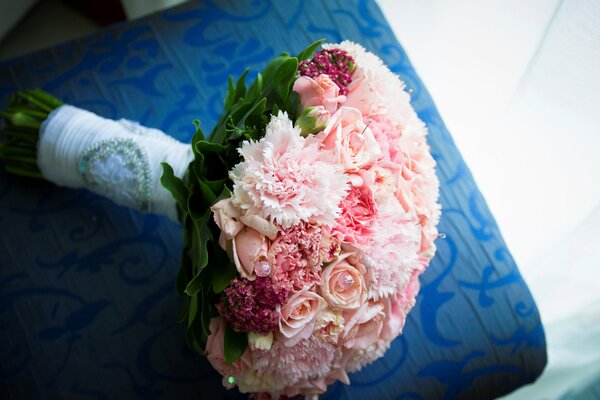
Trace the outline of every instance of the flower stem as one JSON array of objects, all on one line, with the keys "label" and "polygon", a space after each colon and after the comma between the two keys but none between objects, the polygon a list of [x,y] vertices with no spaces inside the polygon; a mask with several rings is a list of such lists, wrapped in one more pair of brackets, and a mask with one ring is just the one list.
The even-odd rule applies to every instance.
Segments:
[{"label": "flower stem", "polygon": [[48,117],[49,113],[64,103],[40,89],[27,89],[16,93],[10,98],[8,108],[0,113],[0,118],[4,118],[4,123],[0,137],[0,161],[4,166],[6,172],[15,175],[44,179],[37,165],[37,145],[39,138],[41,124]]}]

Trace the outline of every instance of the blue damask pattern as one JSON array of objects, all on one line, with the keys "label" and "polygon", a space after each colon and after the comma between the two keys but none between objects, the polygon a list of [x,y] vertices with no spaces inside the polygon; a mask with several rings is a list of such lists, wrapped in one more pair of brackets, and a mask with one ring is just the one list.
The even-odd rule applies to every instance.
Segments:
[{"label": "blue damask pattern", "polygon": [[[402,337],[398,338],[384,358],[351,377],[352,385],[333,384],[324,399],[417,399],[492,398],[536,379],[546,363],[544,334],[536,306],[471,175],[428,94],[373,0],[299,0],[287,1],[248,0],[242,1],[195,1],[163,13],[110,28],[92,36],[0,64],[0,100],[4,105],[9,92],[38,85],[68,102],[110,118],[128,118],[165,131],[183,141],[189,141],[194,130],[190,120],[200,118],[208,131],[220,113],[228,75],[238,76],[249,66],[251,79],[273,55],[285,50],[294,53],[311,41],[325,36],[329,41],[355,40],[382,57],[413,91],[413,105],[430,130],[429,140],[438,165],[444,214],[439,228],[447,237],[437,241],[439,251],[422,279],[422,289]],[[182,327],[176,324],[179,300],[173,288],[181,251],[180,227],[164,218],[141,214],[113,204],[86,191],[65,190],[46,183],[14,178],[0,172],[0,388],[3,397],[28,398],[243,398],[237,391],[226,391],[207,361],[186,349]]]}]

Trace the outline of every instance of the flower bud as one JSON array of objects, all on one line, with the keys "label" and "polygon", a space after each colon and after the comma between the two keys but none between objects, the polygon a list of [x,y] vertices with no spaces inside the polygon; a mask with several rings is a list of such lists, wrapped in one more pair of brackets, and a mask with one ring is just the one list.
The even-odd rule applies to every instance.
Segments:
[{"label": "flower bud", "polygon": [[299,117],[296,122],[296,126],[300,127],[302,136],[306,137],[307,136],[324,130],[327,125],[330,115],[329,111],[326,110],[324,106],[315,106],[313,107],[308,107]]}]

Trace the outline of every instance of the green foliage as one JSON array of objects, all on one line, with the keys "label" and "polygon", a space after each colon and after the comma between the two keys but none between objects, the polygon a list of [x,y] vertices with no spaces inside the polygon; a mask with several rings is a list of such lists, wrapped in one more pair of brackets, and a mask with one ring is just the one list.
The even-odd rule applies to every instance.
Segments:
[{"label": "green foliage", "polygon": [[29,89],[15,93],[9,100],[8,109],[0,111],[0,115],[4,120],[2,135],[0,139],[0,160],[8,173],[35,178],[43,178],[37,164],[37,144],[39,137],[40,124],[47,118],[50,112],[62,105],[62,102],[49,94],[39,89]]},{"label": "green foliage", "polygon": [[240,358],[246,349],[247,345],[247,337],[246,333],[234,331],[230,325],[226,323],[226,327],[224,335],[224,355],[225,359],[228,363],[232,363]]},{"label": "green foliage", "polygon": [[316,51],[323,43],[326,39],[320,39],[316,41],[307,46],[304,50],[299,53],[296,57],[298,61],[302,61],[310,59]]},{"label": "green foliage", "polygon": [[[229,197],[231,188],[228,171],[241,160],[237,150],[243,140],[258,140],[264,136],[266,126],[272,115],[282,110],[295,120],[298,114],[299,102],[297,94],[292,91],[293,82],[297,75],[298,63],[311,57],[323,41],[313,42],[295,57],[284,53],[273,59],[248,87],[245,81],[247,70],[237,80],[229,79],[223,112],[211,134],[205,135],[198,120],[193,121],[196,131],[191,144],[194,156],[183,178],[176,177],[170,165],[164,163],[161,184],[174,196],[183,230],[183,250],[179,272],[176,281],[177,293],[183,297],[179,320],[187,325],[186,339],[191,348],[202,354],[209,334],[210,319],[217,315],[215,306],[220,294],[238,274],[228,255],[218,244],[219,230],[214,221],[210,208],[218,201]],[[42,178],[36,159],[40,125],[54,109],[62,105],[61,101],[39,89],[20,91],[12,96],[7,110],[0,112],[0,116],[5,120],[0,143],[0,158],[7,172],[24,176]],[[247,345],[247,334],[234,331],[227,325],[224,341],[224,352],[227,362],[234,362],[243,354]]]},{"label": "green foliage", "polygon": [[[213,219],[211,208],[215,203],[230,196],[231,182],[228,177],[229,170],[241,160],[237,150],[243,140],[258,140],[264,136],[266,126],[272,115],[281,110],[287,112],[293,120],[297,117],[299,106],[298,95],[291,90],[300,61],[310,58],[323,41],[321,40],[311,44],[294,58],[284,53],[272,60],[248,88],[245,82],[248,69],[236,81],[229,79],[223,112],[211,134],[205,135],[198,120],[193,121],[196,131],[191,144],[194,156],[183,178],[175,176],[172,167],[166,163],[162,163],[163,171],[160,182],[172,195],[176,202],[183,231],[183,252],[176,282],[177,293],[183,297],[179,320],[187,325],[186,339],[191,348],[202,354],[209,334],[210,319],[217,315],[215,304],[220,294],[238,274],[228,255],[218,244],[219,230]],[[17,92],[10,100],[8,109],[0,113],[5,122],[0,143],[0,158],[8,172],[28,176],[41,178],[36,159],[40,125],[51,111],[62,105],[61,101],[38,89]],[[224,352],[226,360],[231,363],[238,359],[247,347],[246,333],[235,332],[227,325],[224,341]]]},{"label": "green foliage", "polygon": [[[258,140],[263,137],[271,115],[281,110],[288,112],[291,118],[295,118],[299,108],[298,95],[291,90],[297,74],[299,61],[310,58],[323,41],[316,41],[294,57],[284,54],[277,57],[261,72],[250,86],[246,87],[247,70],[235,81],[230,77],[224,104],[224,111],[210,135],[206,136],[202,130],[199,121],[194,121],[196,132],[191,142],[194,157],[183,180],[175,177],[171,168],[164,163],[161,184],[171,192],[179,207],[179,214],[183,227],[183,241],[184,249],[179,273],[177,279],[177,292],[184,297],[180,319],[187,327],[187,341],[194,350],[203,353],[209,332],[210,318],[217,315],[215,306],[220,294],[238,274],[227,253],[218,244],[219,230],[214,221],[210,207],[220,200],[230,197],[231,183],[228,177],[229,170],[240,161],[237,150],[243,140]],[[224,352],[226,361],[232,363],[243,354],[247,346],[247,334],[236,332],[227,324],[224,339]]]}]

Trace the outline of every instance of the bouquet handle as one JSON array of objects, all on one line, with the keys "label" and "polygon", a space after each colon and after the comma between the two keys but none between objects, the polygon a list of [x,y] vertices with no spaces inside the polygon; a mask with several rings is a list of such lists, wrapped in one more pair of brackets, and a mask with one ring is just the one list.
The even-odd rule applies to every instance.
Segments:
[{"label": "bouquet handle", "polygon": [[39,90],[20,92],[10,108],[1,114],[6,120],[3,142],[0,146],[0,157],[6,164],[7,171],[22,175],[43,178],[59,186],[71,188],[84,188],[109,199],[115,203],[142,211],[166,216],[178,222],[177,206],[173,196],[161,185],[162,162],[168,163],[173,169],[174,176],[183,177],[194,156],[190,145],[179,142],[159,130],[145,127],[136,122],[122,119],[116,121],[101,117],[91,112],[60,103],[50,104],[51,96]]},{"label": "bouquet handle", "polygon": [[181,177],[187,169],[189,163],[193,158],[191,147],[172,138],[159,130],[145,127],[135,122],[124,119],[115,121],[101,117],[91,112],[68,105],[63,105],[53,111],[41,125],[37,156],[38,166],[44,178],[60,186],[72,188],[84,188],[103,196],[118,204],[146,212],[169,216],[173,221],[178,221],[176,204],[172,196],[160,183],[162,172],[161,162],[167,162],[172,166],[175,175]]}]

